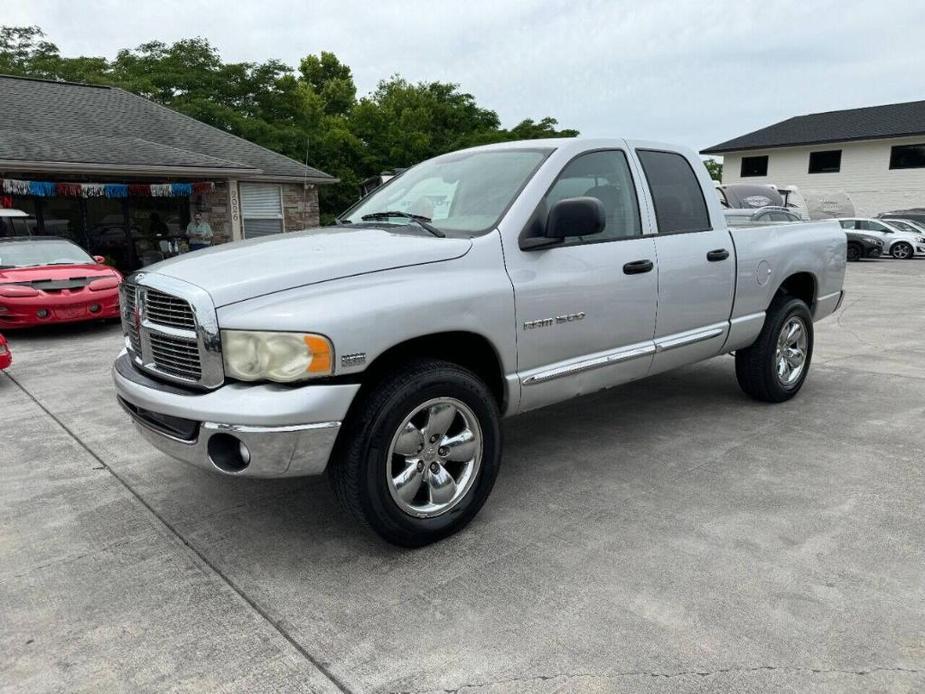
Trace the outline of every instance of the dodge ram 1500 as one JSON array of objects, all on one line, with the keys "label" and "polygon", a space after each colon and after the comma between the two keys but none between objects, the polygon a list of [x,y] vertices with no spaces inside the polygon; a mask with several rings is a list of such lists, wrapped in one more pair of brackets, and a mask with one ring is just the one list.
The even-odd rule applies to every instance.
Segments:
[{"label": "dodge ram 1500", "polygon": [[484,504],[500,471],[502,418],[723,354],[734,353],[736,378],[745,393],[761,401],[780,402],[795,396],[807,377],[813,350],[813,323],[833,313],[842,301],[847,239],[836,221],[729,229],[703,164],[693,152],[670,145],[640,141],[563,139],[489,145],[439,156],[401,173],[342,215],[335,226],[234,243],[167,260],[129,277],[121,289],[125,347],[113,367],[117,396],[146,439],[169,456],[229,475],[275,477],[329,473],[337,497],[354,516],[390,542],[416,547],[464,528]]}]

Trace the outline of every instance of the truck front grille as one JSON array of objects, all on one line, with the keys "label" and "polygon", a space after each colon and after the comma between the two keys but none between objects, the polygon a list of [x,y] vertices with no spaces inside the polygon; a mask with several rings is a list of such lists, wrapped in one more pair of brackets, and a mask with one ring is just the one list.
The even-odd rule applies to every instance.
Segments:
[{"label": "truck front grille", "polygon": [[153,289],[148,289],[145,294],[146,317],[148,321],[164,325],[181,328],[195,329],[196,325],[192,309],[187,301]]},{"label": "truck front grille", "polygon": [[152,332],[150,336],[151,354],[155,365],[160,371],[188,380],[199,381],[202,374],[200,356],[196,340],[172,337],[167,335]]},{"label": "truck front grille", "polygon": [[137,319],[136,321],[137,299],[137,290],[135,286],[123,283],[120,288],[120,295],[123,330],[129,340],[130,348],[137,353],[141,353],[141,346]]},{"label": "truck front grille", "polygon": [[136,368],[167,380],[201,388],[214,388],[222,385],[224,378],[220,341],[214,307],[207,293],[196,286],[154,274],[139,273],[122,284],[122,319],[127,348]]}]

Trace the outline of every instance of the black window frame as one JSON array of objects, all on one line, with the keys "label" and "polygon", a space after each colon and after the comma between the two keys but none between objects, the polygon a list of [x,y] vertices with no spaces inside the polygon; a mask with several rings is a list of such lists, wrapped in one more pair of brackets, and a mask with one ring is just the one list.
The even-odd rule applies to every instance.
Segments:
[{"label": "black window frame", "polygon": [[[808,161],[808,174],[816,174],[839,173],[841,163],[842,149],[836,150],[826,150],[810,151]],[[826,166],[818,166],[814,170],[814,157],[818,158],[832,155],[837,155],[837,160],[834,164],[830,163]]]},{"label": "black window frame", "polygon": [[[917,144],[897,145],[891,147],[890,153],[889,170],[918,169],[925,168],[925,143],[915,143]],[[921,158],[921,163],[906,164],[896,160],[901,158],[901,152],[913,149],[918,150],[918,153]]]},{"label": "black window frame", "polygon": [[[606,147],[584,151],[575,155],[564,164],[555,178],[544,192],[532,215],[519,235],[519,241],[535,237],[535,232],[540,221],[545,226],[545,219],[540,220],[538,216],[544,211],[548,215],[545,203],[547,197],[560,180],[563,174],[572,163],[584,156],[599,153],[619,153],[624,156],[635,202],[639,224],[640,234],[633,236],[603,238],[589,237],[587,241],[582,237],[573,237],[552,245],[539,247],[543,250],[553,250],[559,248],[572,248],[580,246],[630,241],[655,235],[647,232],[640,201],[638,182],[634,176],[633,167],[628,151],[618,147]],[[533,250],[521,248],[525,251]]]},{"label": "black window frame", "polygon": [[[656,234],[665,236],[692,233],[701,233],[714,230],[713,221],[711,217],[709,206],[705,197],[702,183],[688,158],[683,154],[676,151],[647,148],[638,148],[635,152],[648,188],[649,195],[652,201],[655,218]],[[658,206],[648,172],[641,154],[652,153],[673,155],[681,159],[687,166],[696,184],[705,215],[707,227],[702,229],[689,229],[677,231],[663,231],[660,226],[658,216]]]},{"label": "black window frame", "polygon": [[[743,156],[740,163],[740,178],[765,177],[768,175],[769,159],[769,155],[757,155],[753,156]],[[756,161],[759,160],[763,160],[763,173],[754,173],[746,172],[746,161]]]}]

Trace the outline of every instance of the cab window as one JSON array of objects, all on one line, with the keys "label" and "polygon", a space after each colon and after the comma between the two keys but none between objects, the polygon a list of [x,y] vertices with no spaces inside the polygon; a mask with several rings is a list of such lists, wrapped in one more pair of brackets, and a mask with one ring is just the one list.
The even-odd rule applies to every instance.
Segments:
[{"label": "cab window", "polygon": [[622,151],[608,150],[583,154],[572,160],[563,170],[544,198],[542,207],[546,215],[555,203],[564,199],[578,197],[593,197],[598,199],[604,206],[606,224],[602,233],[591,236],[566,239],[565,245],[608,241],[641,236],[642,232],[639,209],[633,181],[626,156]]},{"label": "cab window", "polygon": [[698,232],[710,230],[711,226],[708,212],[701,185],[687,159],[678,153],[652,150],[638,150],[637,152],[652,194],[659,234]]}]

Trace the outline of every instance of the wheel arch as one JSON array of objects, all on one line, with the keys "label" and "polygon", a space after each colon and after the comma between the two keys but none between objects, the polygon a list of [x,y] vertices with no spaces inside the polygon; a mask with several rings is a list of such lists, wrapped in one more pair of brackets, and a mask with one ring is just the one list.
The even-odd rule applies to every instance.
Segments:
[{"label": "wheel arch", "polygon": [[483,380],[494,396],[501,412],[505,412],[509,399],[509,395],[501,359],[497,348],[486,336],[475,332],[461,330],[457,331],[446,331],[422,335],[407,339],[390,347],[379,354],[361,374],[361,393],[371,387],[400,363],[415,358],[430,358],[444,360],[469,369]]},{"label": "wheel arch", "polygon": [[802,271],[793,273],[783,280],[772,297],[772,300],[777,297],[783,295],[792,296],[803,300],[807,305],[812,313],[814,310],[817,293],[818,282],[816,276],[810,272]]}]

